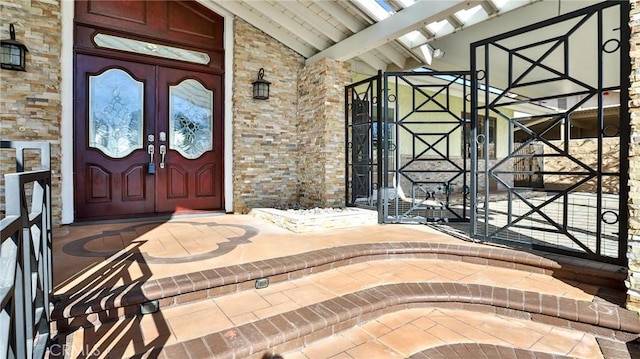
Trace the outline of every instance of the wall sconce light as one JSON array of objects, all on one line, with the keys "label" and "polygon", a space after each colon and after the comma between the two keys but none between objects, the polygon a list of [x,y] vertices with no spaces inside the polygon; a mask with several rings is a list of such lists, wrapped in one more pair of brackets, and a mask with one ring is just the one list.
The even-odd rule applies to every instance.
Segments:
[{"label": "wall sconce light", "polygon": [[2,69],[6,69],[18,71],[26,71],[25,64],[26,52],[28,52],[27,47],[23,44],[15,40],[15,32],[14,25],[10,23],[10,39],[5,39],[0,41],[1,50],[0,57],[0,66]]},{"label": "wall sconce light", "polygon": [[263,79],[264,75],[264,68],[260,68],[258,75],[258,79],[253,82],[253,98],[256,99],[265,100],[269,98],[269,86],[272,83]]}]

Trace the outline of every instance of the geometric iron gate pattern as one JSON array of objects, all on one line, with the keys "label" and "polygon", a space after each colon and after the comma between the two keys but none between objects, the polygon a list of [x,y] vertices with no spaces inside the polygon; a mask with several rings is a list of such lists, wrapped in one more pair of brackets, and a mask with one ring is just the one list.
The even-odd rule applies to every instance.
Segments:
[{"label": "geometric iron gate pattern", "polygon": [[[584,9],[471,44],[472,114],[471,136],[476,144],[470,148],[474,174],[471,179],[471,216],[473,237],[481,240],[505,243],[612,263],[625,264],[628,216],[627,159],[629,136],[628,92],[630,67],[629,58],[629,2],[608,1]],[[535,167],[517,165],[526,157]],[[522,111],[513,111],[518,105]]]},{"label": "geometric iron gate pattern", "polygon": [[382,112],[382,160],[384,168],[382,182],[382,209],[385,223],[468,222],[467,210],[469,172],[467,134],[470,124],[469,119],[470,106],[468,93],[470,77],[470,72],[416,72],[384,73],[384,104]]},{"label": "geometric iron gate pattern", "polygon": [[345,197],[347,205],[378,209],[379,223],[468,222],[469,155],[468,134],[470,128],[469,111],[469,94],[470,72],[409,72],[384,74],[384,87],[382,83],[382,73],[345,87],[345,105],[346,171],[347,183]]}]

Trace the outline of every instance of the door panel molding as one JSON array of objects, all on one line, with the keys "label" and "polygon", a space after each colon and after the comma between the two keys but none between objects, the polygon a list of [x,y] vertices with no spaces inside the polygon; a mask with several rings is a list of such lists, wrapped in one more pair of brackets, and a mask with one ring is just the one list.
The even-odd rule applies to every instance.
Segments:
[{"label": "door panel molding", "polygon": [[94,203],[99,202],[106,202],[111,200],[111,190],[109,185],[111,182],[111,173],[105,171],[102,167],[95,164],[87,164],[86,168],[87,172],[87,178],[90,185],[88,188],[90,192],[88,196],[87,201]]},{"label": "door panel molding", "polygon": [[169,199],[184,199],[189,196],[188,183],[188,173],[184,169],[179,166],[173,165],[169,165],[167,168],[167,192],[166,197]]},{"label": "door panel molding", "polygon": [[215,196],[216,194],[214,176],[215,178],[215,166],[212,164],[208,164],[203,166],[195,173],[196,181],[196,191],[195,195],[198,197],[211,196]]},{"label": "door panel molding", "polygon": [[122,178],[123,189],[122,194],[123,194],[122,201],[137,201],[144,200],[146,191],[145,178],[147,174],[144,167],[145,166],[137,165],[122,173]]}]

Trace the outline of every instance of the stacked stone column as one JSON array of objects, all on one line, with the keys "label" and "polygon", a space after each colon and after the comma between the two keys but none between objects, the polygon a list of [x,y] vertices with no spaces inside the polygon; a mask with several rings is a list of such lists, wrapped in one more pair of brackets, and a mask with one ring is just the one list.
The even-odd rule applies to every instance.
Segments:
[{"label": "stacked stone column", "polygon": [[299,73],[298,94],[298,145],[300,149],[298,157],[300,192],[300,205],[307,207],[339,207],[344,206],[345,190],[345,141],[344,86],[350,83],[351,78],[350,65],[331,59],[325,58],[315,63],[305,66]]},{"label": "stacked stone column", "polygon": [[628,289],[627,308],[640,312],[640,0],[632,0],[630,18],[631,35],[630,46],[631,68],[630,81],[631,85],[629,107],[630,107],[631,137],[629,152],[629,225],[628,248],[627,253],[629,274],[626,283]]}]

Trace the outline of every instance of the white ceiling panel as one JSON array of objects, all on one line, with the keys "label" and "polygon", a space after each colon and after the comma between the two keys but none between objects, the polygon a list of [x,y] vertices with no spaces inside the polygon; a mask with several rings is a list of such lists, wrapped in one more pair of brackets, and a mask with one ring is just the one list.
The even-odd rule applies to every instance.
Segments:
[{"label": "white ceiling panel", "polygon": [[[467,70],[470,66],[469,46],[473,42],[507,32],[511,30],[600,2],[600,0],[577,0],[573,1],[553,0],[197,0],[207,6],[222,8],[256,27],[303,56],[308,65],[324,57],[351,62],[354,69],[371,75],[379,70],[406,71],[423,67],[435,70]],[[438,51],[439,56],[425,56],[425,50]]]},{"label": "white ceiling panel", "polygon": [[[270,35],[306,58],[309,64],[325,56],[344,61],[353,61],[357,58],[362,61],[368,61],[368,65],[378,66],[382,60],[385,64],[379,68],[389,67],[401,70],[409,70],[414,66],[426,66],[419,46],[459,33],[465,33],[470,28],[507,11],[543,0],[334,0],[197,0],[203,3],[214,4],[241,18]],[[380,61],[372,59],[372,55]]]}]

